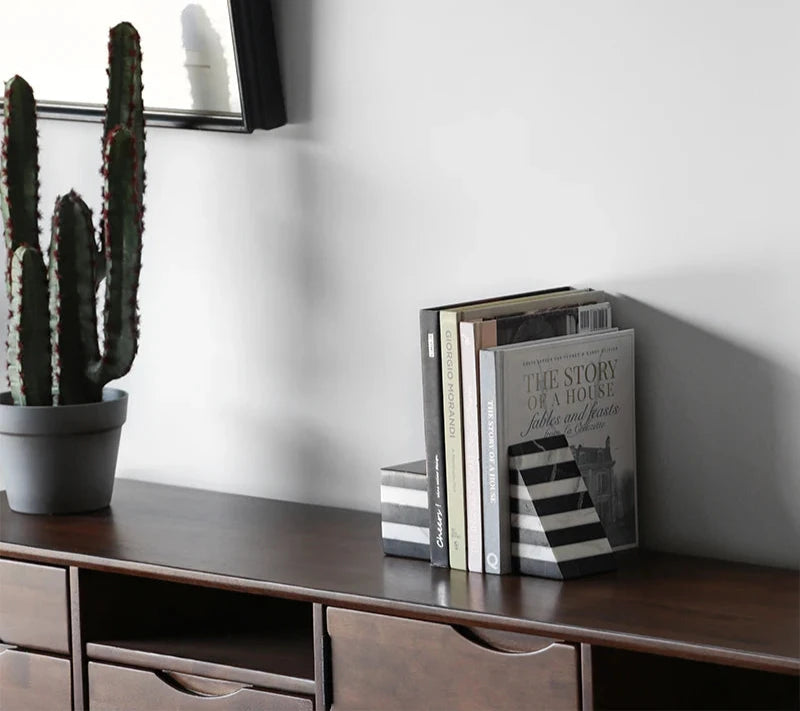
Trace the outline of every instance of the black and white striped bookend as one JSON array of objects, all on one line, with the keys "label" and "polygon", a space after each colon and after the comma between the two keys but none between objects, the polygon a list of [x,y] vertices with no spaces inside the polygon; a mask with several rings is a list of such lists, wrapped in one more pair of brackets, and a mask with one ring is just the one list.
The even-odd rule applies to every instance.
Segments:
[{"label": "black and white striped bookend", "polygon": [[616,567],[612,549],[565,435],[558,435],[509,446],[509,466],[511,507],[512,557],[520,573],[556,579],[568,579],[611,570]]},{"label": "black and white striped bookend", "polygon": [[430,545],[428,495],[425,460],[381,468],[381,505],[383,550],[384,554],[430,560]]}]

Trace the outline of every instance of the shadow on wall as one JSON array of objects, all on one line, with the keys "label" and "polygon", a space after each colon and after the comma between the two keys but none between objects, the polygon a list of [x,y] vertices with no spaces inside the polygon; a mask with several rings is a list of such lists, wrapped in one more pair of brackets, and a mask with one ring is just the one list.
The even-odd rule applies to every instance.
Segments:
[{"label": "shadow on wall", "polygon": [[[296,144],[295,194],[301,196],[301,209],[287,236],[293,246],[291,263],[295,283],[300,286],[296,296],[300,297],[297,324],[303,324],[303,333],[319,333],[324,324],[316,323],[324,312],[323,301],[331,290],[323,259],[325,238],[319,198],[320,184],[315,167],[318,161],[310,126],[312,119],[314,22],[315,0],[273,0],[273,16],[284,90],[288,123],[293,125]],[[306,413],[295,413],[296,420],[287,427],[285,418],[272,418],[272,432],[293,461],[295,475],[283,493],[288,498],[300,501],[317,501],[324,499],[334,505],[347,506],[352,484],[352,471],[341,445],[332,440],[321,423],[310,421]],[[302,391],[301,401],[313,402],[322,388],[317,379],[324,370],[318,366],[316,348],[307,347],[295,361],[293,379]],[[336,492],[341,492],[340,500],[336,501]]]},{"label": "shadow on wall", "polygon": [[181,12],[182,40],[186,57],[185,66],[189,81],[192,99],[192,109],[196,111],[231,112],[231,105],[229,71],[224,56],[221,39],[213,27],[204,8],[196,4],[189,4]]},{"label": "shadow on wall", "polygon": [[309,124],[312,116],[313,64],[313,18],[315,10],[314,0],[273,0],[272,9],[288,120],[289,124]]},{"label": "shadow on wall", "polygon": [[[221,429],[223,439],[231,444],[231,461],[241,478],[254,477],[246,483],[252,493],[290,500],[352,506],[353,460],[330,432],[329,423],[316,417],[324,408],[308,411],[308,403],[316,403],[327,389],[325,378],[328,371],[320,361],[327,355],[321,346],[331,325],[325,322],[325,303],[336,290],[339,275],[331,274],[324,257],[329,246],[320,196],[321,185],[319,148],[311,134],[313,79],[313,35],[316,6],[313,0],[273,0],[272,9],[289,126],[280,129],[284,147],[288,145],[293,160],[284,178],[291,186],[285,193],[299,197],[263,222],[271,232],[257,235],[258,245],[249,252],[249,261],[273,261],[278,249],[285,267],[282,296],[291,306],[292,317],[287,331],[282,332],[280,342],[304,345],[287,355],[277,343],[253,343],[251,355],[256,361],[274,363],[281,380],[271,386],[275,389],[245,414],[240,404],[219,414],[230,430]],[[238,289],[233,298],[242,298],[241,313],[269,314],[275,307],[267,289],[251,291]],[[243,185],[257,186],[263,181],[262,167],[253,161],[251,174],[242,174]],[[274,475],[268,484],[262,474],[277,469],[291,475]],[[127,475],[145,478],[144,473],[128,471]],[[250,264],[256,274],[260,267]]]},{"label": "shadow on wall", "polygon": [[636,328],[637,449],[640,540],[644,547],[765,564],[796,567],[800,556],[800,513],[797,509],[797,475],[800,453],[796,440],[797,415],[800,411],[800,377],[757,354],[634,299],[619,296],[613,305],[618,324]]}]

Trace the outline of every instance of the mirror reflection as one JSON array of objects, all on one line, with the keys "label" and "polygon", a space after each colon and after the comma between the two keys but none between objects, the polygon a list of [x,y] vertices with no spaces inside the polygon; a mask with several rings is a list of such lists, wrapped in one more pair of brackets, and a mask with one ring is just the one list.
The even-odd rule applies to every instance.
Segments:
[{"label": "mirror reflection", "polygon": [[141,36],[146,109],[150,113],[214,116],[230,119],[242,116],[242,109],[228,0],[73,0],[69,3],[51,0],[15,4],[12,22],[6,21],[0,29],[0,77],[4,81],[15,74],[23,75],[33,87],[38,101],[43,108],[101,109],[105,102],[108,29],[120,21],[127,20],[136,26]]}]

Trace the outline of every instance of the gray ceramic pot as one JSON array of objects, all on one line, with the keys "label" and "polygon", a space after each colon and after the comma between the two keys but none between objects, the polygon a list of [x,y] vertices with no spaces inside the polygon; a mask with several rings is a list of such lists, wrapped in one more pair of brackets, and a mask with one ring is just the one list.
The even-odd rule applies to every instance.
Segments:
[{"label": "gray ceramic pot", "polygon": [[122,424],[126,418],[128,396],[124,391],[105,388],[102,402],[64,406],[14,406],[9,392],[0,393],[0,466],[4,479],[10,508],[16,512],[38,514],[65,514],[91,511],[107,507],[111,501]]}]

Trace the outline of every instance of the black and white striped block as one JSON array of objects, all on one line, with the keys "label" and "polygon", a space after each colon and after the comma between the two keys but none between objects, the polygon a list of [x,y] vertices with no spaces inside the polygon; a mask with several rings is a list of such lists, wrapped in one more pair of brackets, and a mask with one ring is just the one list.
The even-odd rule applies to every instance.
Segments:
[{"label": "black and white striped block", "polygon": [[612,570],[616,567],[611,547],[565,436],[559,435],[526,442],[508,447],[509,463],[512,543],[512,558],[520,573],[556,579],[566,579]]},{"label": "black and white striped block", "polygon": [[428,494],[425,460],[381,468],[381,504],[383,549],[385,554],[430,560],[430,544]]}]

